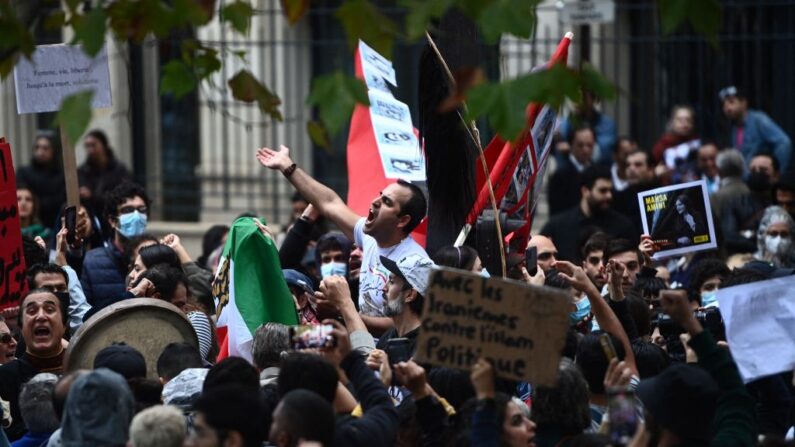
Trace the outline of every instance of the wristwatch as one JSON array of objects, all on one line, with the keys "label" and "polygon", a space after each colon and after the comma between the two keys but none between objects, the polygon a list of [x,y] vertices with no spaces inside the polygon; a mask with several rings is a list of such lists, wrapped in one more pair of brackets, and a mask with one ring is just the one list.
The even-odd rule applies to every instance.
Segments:
[{"label": "wristwatch", "polygon": [[297,168],[297,167],[296,163],[292,163],[290,166],[283,171],[283,174],[285,178],[289,178],[295,171]]}]

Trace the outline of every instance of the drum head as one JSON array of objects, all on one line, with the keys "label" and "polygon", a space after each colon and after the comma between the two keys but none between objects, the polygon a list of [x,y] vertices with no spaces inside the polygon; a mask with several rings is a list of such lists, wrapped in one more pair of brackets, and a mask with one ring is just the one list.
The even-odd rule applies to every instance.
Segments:
[{"label": "drum head", "polygon": [[82,325],[72,338],[65,354],[64,367],[65,373],[80,369],[92,369],[96,354],[104,348],[114,343],[123,342],[139,351],[144,356],[147,366],[147,379],[157,379],[156,362],[166,345],[175,342],[186,342],[198,347],[198,341],[194,330],[186,316],[175,306],[163,300],[151,298],[137,298],[124,300],[111,305],[98,312]]}]

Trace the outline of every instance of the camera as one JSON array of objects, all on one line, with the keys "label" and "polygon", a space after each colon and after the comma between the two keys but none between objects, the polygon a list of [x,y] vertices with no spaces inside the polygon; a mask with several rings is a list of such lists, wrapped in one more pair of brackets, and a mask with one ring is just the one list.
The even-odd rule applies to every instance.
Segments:
[{"label": "camera", "polygon": [[[719,309],[714,307],[695,310],[694,314],[705,330],[709,331],[716,340],[725,340],[725,330]],[[672,320],[669,314],[659,313],[655,324],[659,329],[662,336],[669,339],[685,332],[685,330]]]}]

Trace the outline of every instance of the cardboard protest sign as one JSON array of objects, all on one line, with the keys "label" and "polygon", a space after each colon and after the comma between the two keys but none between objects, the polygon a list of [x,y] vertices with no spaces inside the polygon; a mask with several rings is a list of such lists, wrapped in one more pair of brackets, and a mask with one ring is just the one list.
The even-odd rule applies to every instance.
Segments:
[{"label": "cardboard protest sign", "polygon": [[567,329],[571,300],[568,295],[553,289],[530,286],[515,281],[483,277],[474,273],[451,269],[442,269],[432,272],[424,305],[415,361],[459,369],[468,369],[481,355],[493,361],[498,376],[514,380],[523,380],[536,384],[554,385]]},{"label": "cardboard protest sign", "polygon": [[48,112],[59,110],[63,97],[86,90],[94,90],[92,108],[106,108],[112,106],[108,60],[106,49],[103,47],[96,57],[92,58],[85,54],[80,46],[60,44],[38,46],[30,59],[21,59],[14,69],[14,74],[18,114]]},{"label": "cardboard protest sign", "polygon": [[779,373],[792,371],[795,367],[795,275],[786,277],[721,289],[716,293],[725,327],[728,344],[741,376],[746,383],[759,378]]},{"label": "cardboard protest sign", "polygon": [[0,310],[18,305],[22,295],[26,290],[25,272],[26,270],[22,247],[21,230],[18,213],[16,191],[16,181],[10,144],[6,142],[4,138],[0,138],[0,242],[0,293]]},{"label": "cardboard protest sign", "polygon": [[664,187],[638,193],[638,199],[644,233],[650,235],[659,249],[654,255],[654,259],[691,252],[717,248],[714,226],[706,184],[703,180],[698,181]]}]

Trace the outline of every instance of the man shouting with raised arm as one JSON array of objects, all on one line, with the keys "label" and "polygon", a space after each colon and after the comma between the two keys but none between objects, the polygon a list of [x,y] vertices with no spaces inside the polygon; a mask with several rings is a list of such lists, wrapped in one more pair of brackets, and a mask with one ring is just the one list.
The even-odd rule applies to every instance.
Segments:
[{"label": "man shouting with raised arm", "polygon": [[392,319],[384,316],[384,289],[390,273],[380,262],[381,255],[396,262],[410,254],[418,254],[427,258],[426,251],[408,235],[426,215],[427,203],[423,193],[417,186],[402,180],[389,185],[372,201],[367,217],[361,217],[348,207],[334,191],[317,181],[297,166],[290,157],[288,148],[282,145],[278,151],[265,147],[258,150],[256,156],[262,165],[274,170],[279,170],[293,185],[299,193],[324,215],[333,221],[345,235],[362,248],[363,254],[359,290],[359,307],[364,323],[374,335],[379,336],[392,327]]}]

